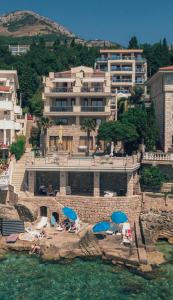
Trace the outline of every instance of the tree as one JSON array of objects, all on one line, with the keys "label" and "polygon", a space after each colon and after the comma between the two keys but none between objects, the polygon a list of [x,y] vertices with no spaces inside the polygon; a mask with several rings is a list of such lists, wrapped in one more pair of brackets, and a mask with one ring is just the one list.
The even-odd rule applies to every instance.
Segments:
[{"label": "tree", "polygon": [[143,186],[147,186],[153,188],[160,188],[162,184],[163,183],[168,181],[168,179],[166,175],[161,171],[159,167],[155,167],[151,166],[149,167],[145,167],[142,169],[141,176],[141,183]]},{"label": "tree", "polygon": [[120,115],[128,110],[128,99],[124,97],[122,97],[118,99],[117,103],[118,111],[118,115]]},{"label": "tree", "polygon": [[96,122],[92,119],[85,119],[82,125],[81,126],[81,130],[86,132],[87,134],[87,148],[86,155],[89,156],[89,150],[90,140],[90,136],[92,131],[95,131],[96,127]]},{"label": "tree", "polygon": [[10,150],[11,154],[14,154],[17,161],[18,160],[19,160],[24,153],[25,151],[25,137],[21,135],[19,137],[18,135],[16,142],[13,142],[10,147]]},{"label": "tree", "polygon": [[138,49],[139,48],[138,41],[136,36],[134,36],[130,39],[128,47],[130,49]]},{"label": "tree", "polygon": [[43,113],[43,101],[41,96],[41,92],[38,91],[31,99],[30,104],[30,109],[35,116],[41,117]]},{"label": "tree", "polygon": [[46,143],[47,129],[51,127],[54,124],[52,120],[51,120],[47,117],[41,117],[39,121],[38,122],[38,127],[40,128],[41,132],[40,138],[40,142],[41,146],[40,144],[42,150],[42,154],[43,156],[46,155]]},{"label": "tree", "polygon": [[134,125],[126,122],[127,123],[124,123],[120,121],[110,121],[101,124],[98,131],[98,135],[97,137],[99,141],[112,142],[116,143],[115,144],[120,141],[121,141],[125,148],[127,143],[130,144],[135,142],[139,138],[138,134]]},{"label": "tree", "polygon": [[135,105],[137,104],[141,104],[143,101],[142,96],[144,92],[144,88],[139,86],[139,88],[137,85],[135,88],[134,86],[131,90],[131,96],[129,97],[129,101],[130,103]]}]

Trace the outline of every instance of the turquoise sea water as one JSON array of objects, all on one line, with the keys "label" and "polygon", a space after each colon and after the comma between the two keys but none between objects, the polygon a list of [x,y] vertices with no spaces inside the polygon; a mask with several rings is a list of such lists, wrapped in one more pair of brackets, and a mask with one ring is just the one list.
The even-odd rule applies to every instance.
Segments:
[{"label": "turquoise sea water", "polygon": [[150,274],[142,275],[119,266],[113,266],[100,260],[91,260],[85,261],[77,259],[70,262],[50,263],[41,262],[35,257],[23,254],[9,254],[5,259],[0,262],[0,300],[48,300],[52,300],[56,299],[61,300],[106,300],[111,299],[122,300],[126,299],[141,300],[161,300],[173,300],[173,262],[171,261],[173,256],[173,247],[167,245],[164,241],[158,246],[166,255],[170,262],[159,267]]}]

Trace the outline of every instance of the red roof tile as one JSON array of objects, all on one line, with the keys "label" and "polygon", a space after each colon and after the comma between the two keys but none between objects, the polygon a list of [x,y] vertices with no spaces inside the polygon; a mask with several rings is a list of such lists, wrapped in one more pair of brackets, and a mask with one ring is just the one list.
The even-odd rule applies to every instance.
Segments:
[{"label": "red roof tile", "polygon": [[173,71],[173,66],[166,66],[168,67],[163,67],[159,68],[159,70],[164,71],[165,70],[166,71],[170,71],[168,70]]}]

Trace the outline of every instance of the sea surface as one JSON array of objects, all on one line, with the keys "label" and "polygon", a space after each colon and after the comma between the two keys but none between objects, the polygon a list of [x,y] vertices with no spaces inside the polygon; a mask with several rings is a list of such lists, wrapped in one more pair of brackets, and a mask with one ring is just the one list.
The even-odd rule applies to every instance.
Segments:
[{"label": "sea surface", "polygon": [[120,300],[128,299],[139,300],[173,300],[173,247],[163,241],[159,243],[158,247],[166,256],[169,262],[155,269],[152,273],[143,275],[132,270],[119,266],[114,266],[100,260],[86,260],[76,259],[72,261],[62,261],[59,263],[42,262],[36,257],[23,254],[19,254],[13,253],[6,256],[6,258],[0,261],[0,300],[55,300],[104,300],[113,299]]}]

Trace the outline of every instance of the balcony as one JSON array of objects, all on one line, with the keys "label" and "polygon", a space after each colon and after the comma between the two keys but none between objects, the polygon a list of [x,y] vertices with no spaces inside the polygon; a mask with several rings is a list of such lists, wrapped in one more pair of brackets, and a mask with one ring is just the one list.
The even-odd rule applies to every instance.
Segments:
[{"label": "balcony", "polygon": [[81,91],[85,93],[89,93],[88,92],[90,93],[95,92],[93,93],[97,92],[95,93],[99,92],[97,93],[103,93],[104,92],[104,88],[102,87],[82,87]]},{"label": "balcony", "polygon": [[132,83],[132,79],[120,79],[112,78],[112,82],[114,82],[121,83],[119,82],[124,83],[125,82]]},{"label": "balcony", "polygon": [[106,57],[100,57],[95,60],[97,61],[103,61],[101,62],[106,61],[109,59]]},{"label": "balcony", "polygon": [[136,68],[135,72],[136,70],[136,73],[144,73],[145,71],[145,69],[141,68]]},{"label": "balcony", "polygon": [[50,108],[50,112],[73,112],[73,106],[64,106],[60,107],[56,106],[51,106]]},{"label": "balcony", "polygon": [[14,108],[14,113],[16,114],[20,114],[18,115],[22,114],[22,109],[19,105],[15,105]]},{"label": "balcony", "polygon": [[132,72],[132,68],[130,67],[122,67],[112,66],[111,69],[111,71],[122,72]]},{"label": "balcony", "polygon": [[135,83],[138,84],[144,84],[145,80],[143,79],[139,80],[135,80]]},{"label": "balcony", "polygon": [[81,112],[104,112],[105,110],[105,106],[81,106]]},{"label": "balcony", "polygon": [[13,105],[12,101],[5,100],[1,100],[0,103],[0,110],[7,111],[5,110],[9,111],[13,110]]},{"label": "balcony", "polygon": [[52,88],[51,91],[53,93],[68,93],[73,92],[73,88],[72,87],[70,88],[64,87],[61,87],[57,88]]},{"label": "balcony", "polygon": [[121,90],[116,89],[112,89],[111,93],[114,94],[130,94],[130,91],[128,90],[123,89]]},{"label": "balcony", "polygon": [[21,128],[21,124],[13,121],[11,120],[0,120],[0,130],[6,130],[4,129],[15,130],[20,130]]}]

